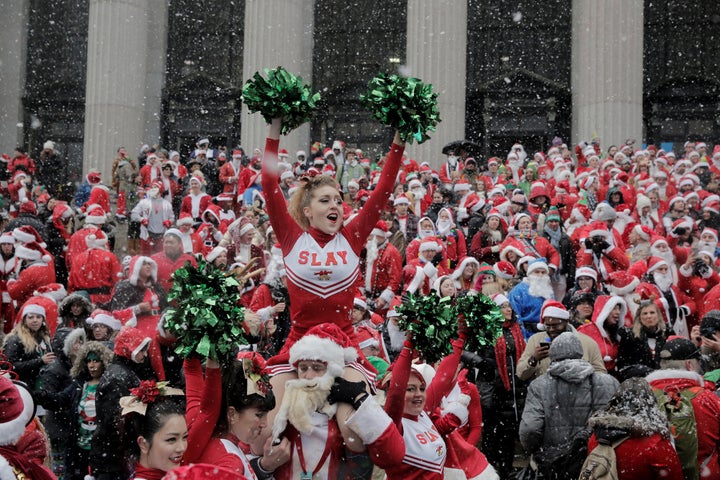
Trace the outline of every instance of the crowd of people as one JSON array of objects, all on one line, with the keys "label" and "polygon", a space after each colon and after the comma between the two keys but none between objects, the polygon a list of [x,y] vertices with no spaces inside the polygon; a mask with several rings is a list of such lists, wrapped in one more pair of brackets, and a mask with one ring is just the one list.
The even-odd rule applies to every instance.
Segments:
[{"label": "crowd of people", "polygon": [[[474,159],[458,144],[437,167],[408,157],[398,134],[387,153],[374,161],[340,141],[291,154],[280,146],[280,121],[274,120],[264,150],[212,148],[205,138],[187,155],[145,145],[136,159],[120,146],[107,186],[97,170],[73,188],[53,173],[54,143],[46,141],[37,163],[20,147],[6,161],[5,224],[0,240],[0,319],[4,376],[0,378],[0,478],[10,470],[18,478],[123,479],[199,478],[210,475],[255,479],[416,478],[542,478],[546,453],[586,432],[590,452],[612,446],[619,480],[720,478],[720,399],[713,390],[720,377],[720,249],[720,148],[689,140],[678,153],[632,142],[602,150],[598,139],[570,147],[557,137],[547,150],[528,155],[518,143],[502,158]],[[237,320],[248,342],[229,366],[210,358],[179,358],[162,324],[175,271],[188,264],[225,272],[238,278],[244,317]],[[487,294],[503,315],[502,333],[494,344],[475,352],[464,349],[469,331],[461,322],[450,354],[434,365],[426,364],[399,320],[404,301],[433,292],[443,298]],[[682,409],[690,410],[690,425],[676,425]]]}]

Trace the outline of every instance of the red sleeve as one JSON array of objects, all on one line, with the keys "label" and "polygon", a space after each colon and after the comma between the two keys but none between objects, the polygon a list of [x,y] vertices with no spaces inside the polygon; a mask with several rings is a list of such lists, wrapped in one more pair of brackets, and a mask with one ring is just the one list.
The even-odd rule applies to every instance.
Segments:
[{"label": "red sleeve", "polygon": [[458,261],[463,258],[467,256],[467,244],[465,236],[462,230],[458,229],[457,234]]},{"label": "red sleeve", "polygon": [[184,366],[186,381],[186,419],[189,431],[186,451],[184,455],[184,462],[189,463],[197,462],[210,441],[213,433],[213,427],[217,422],[220,414],[222,397],[221,390],[221,380],[220,369],[206,369],[206,377],[203,382],[202,370],[199,359],[193,359],[185,360]]},{"label": "red sleeve", "polygon": [[426,390],[426,399],[425,412],[431,412],[440,407],[442,398],[449,394],[453,387],[456,372],[459,364],[465,341],[461,339],[452,340],[453,352],[445,357],[439,364],[434,377],[431,383]]},{"label": "red sleeve", "polygon": [[368,452],[373,460],[373,463],[382,469],[391,468],[400,464],[405,456],[405,445],[402,435],[395,426],[391,424],[382,434],[377,440],[368,446]]},{"label": "red sleeve", "polygon": [[625,254],[624,251],[617,247],[613,247],[609,252],[605,252],[605,254],[609,259],[616,270],[627,270],[629,267],[629,260]]},{"label": "red sleeve", "polygon": [[249,307],[254,313],[261,309],[267,307],[274,305],[268,285],[262,284],[254,291],[252,299]]},{"label": "red sleeve", "polygon": [[189,196],[184,196],[181,203],[180,213],[184,213],[191,214],[191,200]]},{"label": "red sleeve", "polygon": [[440,417],[434,416],[431,417],[435,426],[437,427],[439,433],[444,436],[448,435],[454,431],[460,426],[461,422],[459,418],[454,414],[450,413]]},{"label": "red sleeve", "polygon": [[392,252],[390,260],[389,279],[389,283],[388,287],[396,294],[399,292],[402,285],[402,272],[403,268],[402,263],[402,258],[399,252],[395,248]]},{"label": "red sleeve", "polygon": [[402,418],[404,410],[405,395],[409,378],[412,358],[411,349],[407,347],[403,347],[402,351],[396,360],[393,367],[384,408],[386,412],[393,420],[398,429],[402,429]]},{"label": "red sleeve", "polygon": [[[383,211],[393,189],[400,165],[404,147],[393,143],[391,149],[381,173],[379,183],[373,191],[365,205],[360,211],[358,215],[349,223],[345,229],[348,234],[345,236],[357,252],[363,247],[371,231],[374,227]],[[277,191],[280,196],[282,196],[278,187]]]},{"label": "red sleeve", "polygon": [[466,379],[467,371],[465,368],[461,373],[458,379],[458,383],[462,393],[466,394],[470,396],[470,402],[468,406],[469,418],[468,416],[467,433],[465,438],[468,443],[472,445],[477,445],[481,438],[482,434],[482,416],[481,399],[477,387]]},{"label": "red sleeve", "polygon": [[267,138],[265,150],[262,165],[262,174],[261,178],[263,195],[266,201],[266,205],[271,225],[272,225],[280,243],[284,254],[287,254],[300,234],[301,230],[292,216],[288,213],[286,202],[279,185],[279,178],[277,172],[277,155],[279,144],[279,140]]}]

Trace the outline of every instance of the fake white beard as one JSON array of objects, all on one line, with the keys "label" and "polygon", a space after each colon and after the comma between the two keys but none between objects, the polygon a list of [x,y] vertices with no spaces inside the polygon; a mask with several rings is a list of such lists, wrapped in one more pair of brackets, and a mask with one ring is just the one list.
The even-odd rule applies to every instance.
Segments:
[{"label": "fake white beard", "polygon": [[458,157],[456,156],[448,156],[448,163],[451,167],[455,167],[457,163]]},{"label": "fake white beard", "polygon": [[403,348],[406,337],[406,332],[401,331],[397,325],[391,320],[387,322],[387,329],[390,339],[390,346],[393,351],[399,351]]},{"label": "fake white beard", "polygon": [[154,199],[159,197],[159,189],[157,188],[152,188],[147,191],[149,197]]},{"label": "fake white beard", "polygon": [[655,283],[662,292],[666,292],[670,288],[673,283],[672,273],[669,270],[667,274],[662,274],[658,272],[653,272],[653,278]]},{"label": "fake white beard", "polygon": [[717,247],[717,242],[698,241],[697,247],[699,251],[700,250],[711,252],[715,252],[715,251]]},{"label": "fake white beard", "polygon": [[312,432],[313,425],[310,413],[318,411],[332,417],[336,412],[337,406],[328,403],[327,398],[334,381],[334,376],[328,372],[322,376],[311,379],[297,379],[286,381],[285,389],[281,404],[273,423],[273,438],[280,438],[288,423],[292,424],[300,433],[308,434]]},{"label": "fake white beard", "polygon": [[489,230],[488,233],[491,240],[495,242],[498,242],[502,240],[501,233],[499,230]]},{"label": "fake white beard", "polygon": [[450,231],[452,227],[452,221],[450,220],[442,220],[438,219],[436,226],[437,228],[438,234],[442,236],[447,236],[447,235]]},{"label": "fake white beard", "polygon": [[551,281],[548,275],[541,277],[532,276],[526,277],[523,281],[529,285],[529,293],[531,296],[545,298],[543,299],[548,299],[552,298],[554,292],[553,291]]},{"label": "fake white beard", "polygon": [[424,238],[435,235],[435,232],[431,230],[419,230],[418,233],[419,238]]},{"label": "fake white beard", "polygon": [[422,187],[417,187],[413,189],[412,188],[411,192],[415,200],[419,202],[421,200],[420,199],[424,198],[427,193],[426,189]]},{"label": "fake white beard", "polygon": [[675,258],[673,253],[670,249],[665,252],[661,252],[655,247],[650,247],[650,251],[652,255],[661,258],[666,261],[668,265],[675,265]]},{"label": "fake white beard", "polygon": [[370,291],[372,288],[372,273],[374,264],[378,256],[379,247],[374,237],[367,241],[366,246],[366,256],[365,287],[366,291]]}]

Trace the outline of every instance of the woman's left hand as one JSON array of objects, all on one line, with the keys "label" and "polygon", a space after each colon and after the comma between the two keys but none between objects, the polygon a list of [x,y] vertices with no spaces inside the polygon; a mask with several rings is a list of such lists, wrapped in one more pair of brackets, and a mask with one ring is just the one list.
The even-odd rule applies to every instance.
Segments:
[{"label": "woman's left hand", "polygon": [[265,442],[263,456],[260,461],[260,465],[263,470],[271,472],[274,471],[290,459],[291,454],[290,441],[286,438],[282,438],[279,444],[273,446],[273,438],[269,437]]}]

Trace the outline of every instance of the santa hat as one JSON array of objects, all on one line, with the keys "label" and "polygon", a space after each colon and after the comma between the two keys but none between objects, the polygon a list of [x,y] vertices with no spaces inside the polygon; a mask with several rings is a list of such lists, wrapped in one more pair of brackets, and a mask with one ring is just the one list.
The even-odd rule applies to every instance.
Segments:
[{"label": "santa hat", "polygon": [[4,232],[0,237],[0,244],[10,244],[15,245],[16,241],[15,237],[13,236],[13,232]]},{"label": "santa hat", "polygon": [[404,194],[400,194],[394,199],[393,204],[394,206],[403,205],[410,205],[410,201],[406,195]]},{"label": "santa hat", "polygon": [[647,269],[646,273],[649,274],[653,272],[658,268],[662,266],[668,266],[667,262],[663,259],[659,257],[655,256],[650,256],[647,260]]},{"label": "santa hat", "polygon": [[649,240],[653,234],[653,230],[649,227],[645,225],[636,224],[632,231],[642,239],[646,241],[650,241]]},{"label": "santa hat", "polygon": [[106,213],[101,206],[95,204],[87,207],[87,214],[85,218],[85,223],[97,225],[103,225],[106,221]]},{"label": "santa hat", "polygon": [[33,215],[37,215],[37,209],[36,205],[33,201],[26,198],[23,198],[20,204],[19,213],[25,213]]},{"label": "santa hat", "polygon": [[345,333],[335,324],[324,323],[315,326],[292,345],[289,354],[289,361],[296,369],[298,361],[305,360],[321,361],[327,364],[327,372],[333,377],[342,377],[346,363],[357,361],[357,351]]},{"label": "santa hat", "polygon": [[719,237],[718,236],[718,231],[715,229],[707,227],[706,227],[701,231],[701,236],[705,234],[708,234],[713,236],[716,242],[718,242]]},{"label": "santa hat", "polygon": [[183,225],[191,225],[195,222],[194,221],[191,214],[186,212],[184,212],[180,214],[179,218],[176,222],[176,225],[180,226]]},{"label": "santa hat", "polygon": [[60,303],[67,295],[67,291],[65,288],[65,286],[59,283],[51,283],[41,287],[34,291],[33,295],[45,298],[48,298],[52,300],[56,303]]},{"label": "santa hat", "polygon": [[454,190],[455,192],[464,191],[469,191],[470,189],[470,184],[464,181],[460,181],[454,185]]},{"label": "santa hat", "polygon": [[152,258],[144,256],[133,256],[130,262],[129,268],[128,279],[131,284],[136,286],[139,279],[140,270],[141,270],[144,263],[150,263],[152,266],[152,276],[153,282],[157,282],[157,277],[158,267],[156,262]]},{"label": "santa hat", "polygon": [[35,242],[45,248],[46,246],[42,238],[38,232],[35,228],[29,225],[23,225],[23,226],[13,229],[12,234],[15,240],[23,244],[31,243]]},{"label": "santa hat", "polygon": [[497,217],[500,221],[501,225],[502,225],[504,230],[506,231],[508,230],[508,226],[507,222],[505,218],[497,208],[493,208],[487,213],[486,220],[492,217]]},{"label": "santa hat", "polygon": [[35,242],[31,242],[23,245],[17,245],[15,251],[15,256],[21,259],[33,261],[43,261],[44,263],[48,263],[52,261],[52,257],[42,246]]},{"label": "santa hat", "polygon": [[430,236],[423,238],[421,243],[419,247],[419,252],[423,252],[428,250],[432,250],[437,252],[441,250],[442,248],[439,243],[437,238],[433,236]]},{"label": "santa hat", "polygon": [[[35,404],[29,391],[19,382],[15,383],[5,376],[0,376],[0,446],[12,446],[21,438],[24,433],[26,428],[35,416]],[[10,475],[2,478],[16,478],[10,467]],[[4,459],[1,455],[0,459]]]},{"label": "santa hat", "polygon": [[511,280],[516,274],[516,270],[512,263],[505,261],[499,261],[493,266],[493,270],[497,276],[503,279],[507,280]]},{"label": "santa hat", "polygon": [[34,314],[42,316],[44,318],[46,318],[46,311],[44,307],[38,304],[34,303],[25,303],[22,307],[19,313],[19,316],[21,319],[30,314]]},{"label": "santa hat", "polygon": [[603,221],[595,221],[590,224],[590,229],[588,233],[588,238],[597,236],[601,236],[605,238],[610,244],[612,239],[611,234],[606,225]]},{"label": "santa hat", "polygon": [[206,257],[205,257],[208,262],[212,262],[216,259],[223,253],[227,253],[227,248],[220,246],[216,246],[208,253],[207,253]]},{"label": "santa hat", "polygon": [[353,301],[353,305],[359,307],[364,310],[369,310],[368,303],[367,305],[366,299],[359,291],[355,296]]},{"label": "santa hat", "polygon": [[101,173],[98,171],[92,171],[88,173],[86,177],[88,181],[91,185],[95,185],[101,182]]},{"label": "santa hat", "polygon": [[504,247],[502,249],[500,253],[500,259],[503,261],[507,261],[507,255],[511,252],[516,254],[518,258],[525,256],[525,254],[520,245],[514,242],[508,244]]},{"label": "santa hat", "polygon": [[513,218],[511,223],[511,227],[515,229],[516,229],[519,222],[522,218],[526,218],[531,219],[530,215],[528,213],[522,212],[518,212]]},{"label": "santa hat", "polygon": [[137,355],[145,349],[151,342],[151,338],[143,335],[141,331],[136,328],[126,326],[121,329],[115,340],[113,352],[117,356],[136,361]]},{"label": "santa hat", "polygon": [[422,183],[421,181],[417,179],[412,179],[408,184],[408,188],[412,190],[413,188],[418,187],[422,187]]},{"label": "santa hat", "polygon": [[597,179],[597,177],[593,175],[588,175],[581,184],[581,189],[586,190],[592,186],[593,184]]},{"label": "santa hat", "polygon": [[203,212],[201,217],[205,220],[208,215],[215,217],[216,221],[220,224],[220,214],[221,210],[219,206],[214,204],[210,203],[207,207]]},{"label": "santa hat", "polygon": [[373,229],[370,233],[372,235],[378,236],[382,236],[386,238],[390,235],[389,232],[388,227],[386,222],[382,220],[378,220],[375,227]]},{"label": "santa hat", "polygon": [[613,207],[609,204],[604,202],[598,204],[594,211],[592,216],[594,220],[605,221],[615,220],[617,217],[617,213]]},{"label": "santa hat", "polygon": [[100,324],[105,325],[112,329],[112,330],[117,331],[122,328],[122,323],[116,318],[109,311],[100,309],[95,309],[87,320],[88,325],[91,327],[96,324]]},{"label": "santa hat", "polygon": [[694,223],[690,220],[685,217],[683,217],[678,219],[673,222],[671,228],[671,232],[677,228],[680,227],[680,228],[684,228],[687,230],[692,230],[694,227]]},{"label": "santa hat", "polygon": [[233,194],[227,193],[221,193],[215,197],[215,201],[219,203],[224,202],[232,202],[234,198]]},{"label": "santa hat", "polygon": [[281,181],[283,181],[289,179],[293,179],[295,176],[292,171],[284,171],[280,176]]},{"label": "santa hat", "polygon": [[369,327],[365,325],[362,325],[355,328],[358,345],[360,349],[370,347],[379,347],[379,342],[377,338],[373,333],[373,330]]},{"label": "santa hat", "polygon": [[588,267],[580,267],[576,269],[575,274],[575,279],[578,279],[580,277],[589,277],[593,279],[593,280],[597,282],[597,273],[595,269]]},{"label": "santa hat", "polygon": [[192,174],[188,180],[189,184],[195,183],[199,186],[202,186],[203,184],[203,180],[200,176],[196,174],[198,172]]},{"label": "santa hat", "polygon": [[494,294],[491,298],[495,304],[499,307],[509,302],[509,300],[505,295],[501,293],[496,293],[498,294]]},{"label": "santa hat", "polygon": [[541,257],[542,258],[536,258],[528,262],[527,273],[528,276],[535,271],[539,269],[543,269],[549,273],[549,268],[546,259]]},{"label": "santa hat", "polygon": [[565,306],[561,303],[555,300],[549,299],[543,303],[541,310],[541,321],[548,317],[557,318],[563,320],[569,320],[569,313]]},{"label": "santa hat", "polygon": [[85,237],[85,242],[89,250],[90,249],[105,249],[108,242],[108,237],[99,229],[94,232],[90,234]]},{"label": "santa hat", "polygon": [[450,276],[455,280],[459,279],[462,276],[464,268],[470,265],[475,265],[479,270],[480,264],[476,258],[468,256],[464,256],[461,260],[457,267]]},{"label": "santa hat", "polygon": [[532,185],[529,197],[531,201],[532,200],[540,196],[544,196],[550,198],[544,184],[540,182],[536,182]]}]

